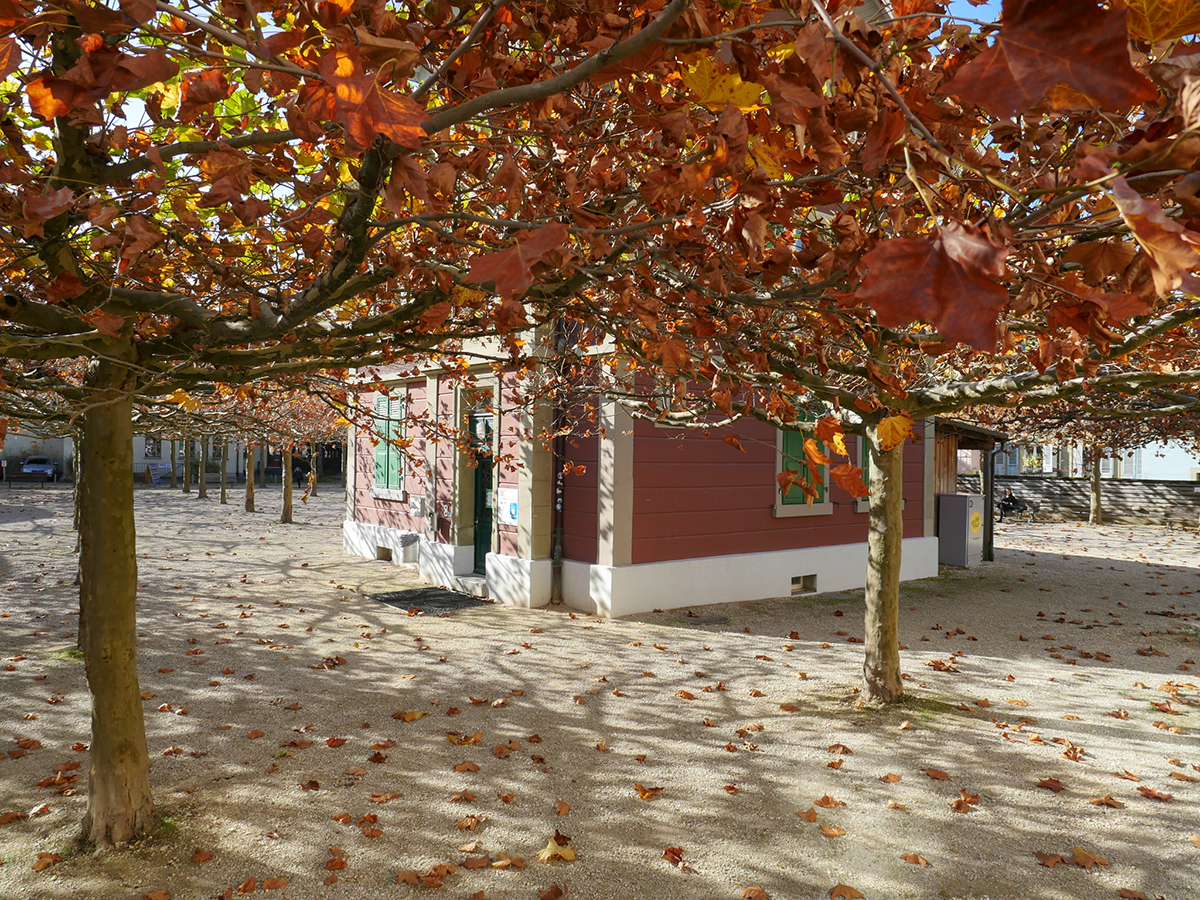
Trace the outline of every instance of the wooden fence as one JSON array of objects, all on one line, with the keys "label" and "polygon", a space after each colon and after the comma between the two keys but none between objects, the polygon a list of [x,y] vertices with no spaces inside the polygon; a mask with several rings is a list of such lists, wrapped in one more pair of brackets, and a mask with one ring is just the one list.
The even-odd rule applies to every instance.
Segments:
[{"label": "wooden fence", "polygon": [[[1200,481],[1138,480],[1114,480],[1104,479],[1101,488],[1101,501],[1105,522],[1196,525],[1200,515]],[[1040,519],[1088,519],[1090,509],[1090,479],[1032,475],[996,477],[995,498],[998,503],[1006,488],[1011,488],[1016,496],[1031,507],[1034,517]],[[957,484],[959,493],[980,493],[980,477],[976,475],[958,475]]]}]

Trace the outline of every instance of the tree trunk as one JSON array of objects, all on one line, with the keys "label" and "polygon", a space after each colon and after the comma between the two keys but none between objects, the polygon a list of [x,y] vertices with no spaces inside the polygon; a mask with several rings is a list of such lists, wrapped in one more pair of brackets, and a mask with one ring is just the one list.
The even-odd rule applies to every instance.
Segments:
[{"label": "tree trunk", "polygon": [[227,505],[227,475],[228,449],[228,438],[223,436],[222,441],[220,480],[220,504]]},{"label": "tree trunk", "polygon": [[350,464],[349,453],[349,443],[346,441],[341,441],[341,478],[340,482],[343,494],[347,486],[347,469]]},{"label": "tree trunk", "polygon": [[207,499],[207,484],[206,479],[209,454],[209,438],[206,434],[201,437],[201,458],[199,467],[198,490],[198,499]]},{"label": "tree trunk", "polygon": [[183,484],[182,491],[186,493],[191,493],[191,472],[192,466],[191,441],[188,437],[183,440],[184,460]]},{"label": "tree trunk", "polygon": [[1089,525],[1103,525],[1102,499],[1101,460],[1102,456],[1101,449],[1096,445],[1092,449],[1090,491]]},{"label": "tree trunk", "polygon": [[177,442],[173,439],[171,443],[170,472],[170,486],[172,490],[178,489],[176,469],[177,465]]},{"label": "tree trunk", "polygon": [[245,504],[245,511],[251,513],[255,512],[255,492],[254,469],[255,465],[256,445],[253,443],[248,443],[248,453],[246,465],[247,474],[246,481]]},{"label": "tree trunk", "polygon": [[281,473],[283,484],[283,505],[280,522],[284,524],[293,523],[293,489],[292,466],[292,450],[289,444],[282,451],[282,458]]},{"label": "tree trunk", "polygon": [[322,469],[321,464],[321,445],[313,441],[310,445],[311,476],[310,481],[310,496],[317,496],[319,483]]},{"label": "tree trunk", "polygon": [[132,401],[126,390],[128,371],[109,358],[90,363],[87,381],[95,396],[84,415],[83,472],[83,524],[85,531],[81,564],[80,610],[86,672],[92,698],[92,736],[87,810],[82,827],[82,837],[101,846],[125,841],[151,830],[156,825],[149,781],[149,763],[136,661],[136,604],[137,574],[133,496]]},{"label": "tree trunk", "polygon": [[868,555],[865,589],[865,634],[864,688],[869,699],[885,703],[895,703],[903,697],[899,650],[899,588],[903,530],[902,511],[903,443],[887,452],[882,449],[875,427],[871,426],[868,431],[871,450]]},{"label": "tree trunk", "polygon": [[266,470],[268,466],[270,453],[268,443],[264,441],[262,454],[261,477],[260,486],[265,490],[267,483],[267,475]]}]

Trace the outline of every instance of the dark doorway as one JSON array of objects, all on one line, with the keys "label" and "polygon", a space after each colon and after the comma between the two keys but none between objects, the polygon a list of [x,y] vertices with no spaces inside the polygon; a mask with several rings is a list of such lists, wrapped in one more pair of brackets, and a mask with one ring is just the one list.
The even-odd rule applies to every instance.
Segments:
[{"label": "dark doorway", "polygon": [[493,464],[492,441],[493,432],[492,415],[486,411],[470,414],[471,453],[475,464],[474,491],[474,574],[486,575],[486,557],[492,547],[493,517]]}]

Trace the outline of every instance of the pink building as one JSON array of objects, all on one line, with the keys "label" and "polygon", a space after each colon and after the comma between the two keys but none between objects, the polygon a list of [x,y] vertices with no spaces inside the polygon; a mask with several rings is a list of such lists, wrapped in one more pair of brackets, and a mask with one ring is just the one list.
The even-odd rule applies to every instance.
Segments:
[{"label": "pink building", "polygon": [[[858,501],[832,483],[826,485],[818,502],[806,506],[798,489],[783,497],[775,479],[796,437],[753,421],[738,424],[744,454],[716,437],[706,439],[634,419],[612,401],[599,409],[602,434],[569,438],[564,456],[574,472],[562,480],[561,596],[568,606],[607,617],[651,610],[850,589],[863,586],[867,552],[867,501]],[[468,391],[449,379],[431,375],[390,385],[390,397],[375,396],[374,407],[384,433],[400,411],[470,427],[470,447],[412,432],[409,450],[409,458],[362,433],[350,435],[354,465],[348,468],[344,549],[355,555],[418,564],[423,579],[520,607],[544,606],[554,592],[555,458],[542,442],[521,437],[540,434],[550,422],[550,411],[530,413],[505,407],[495,376]],[[903,579],[930,577],[938,572],[938,542],[934,529],[934,431],[917,422],[916,439],[905,445]]]}]

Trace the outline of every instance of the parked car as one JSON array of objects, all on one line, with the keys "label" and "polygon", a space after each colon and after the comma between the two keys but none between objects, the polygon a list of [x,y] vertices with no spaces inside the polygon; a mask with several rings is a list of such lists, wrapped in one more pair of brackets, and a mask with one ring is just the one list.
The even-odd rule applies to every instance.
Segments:
[{"label": "parked car", "polygon": [[20,471],[23,473],[32,474],[40,473],[45,475],[47,481],[55,481],[57,473],[57,464],[55,460],[49,457],[43,456],[31,456],[22,463]]}]

